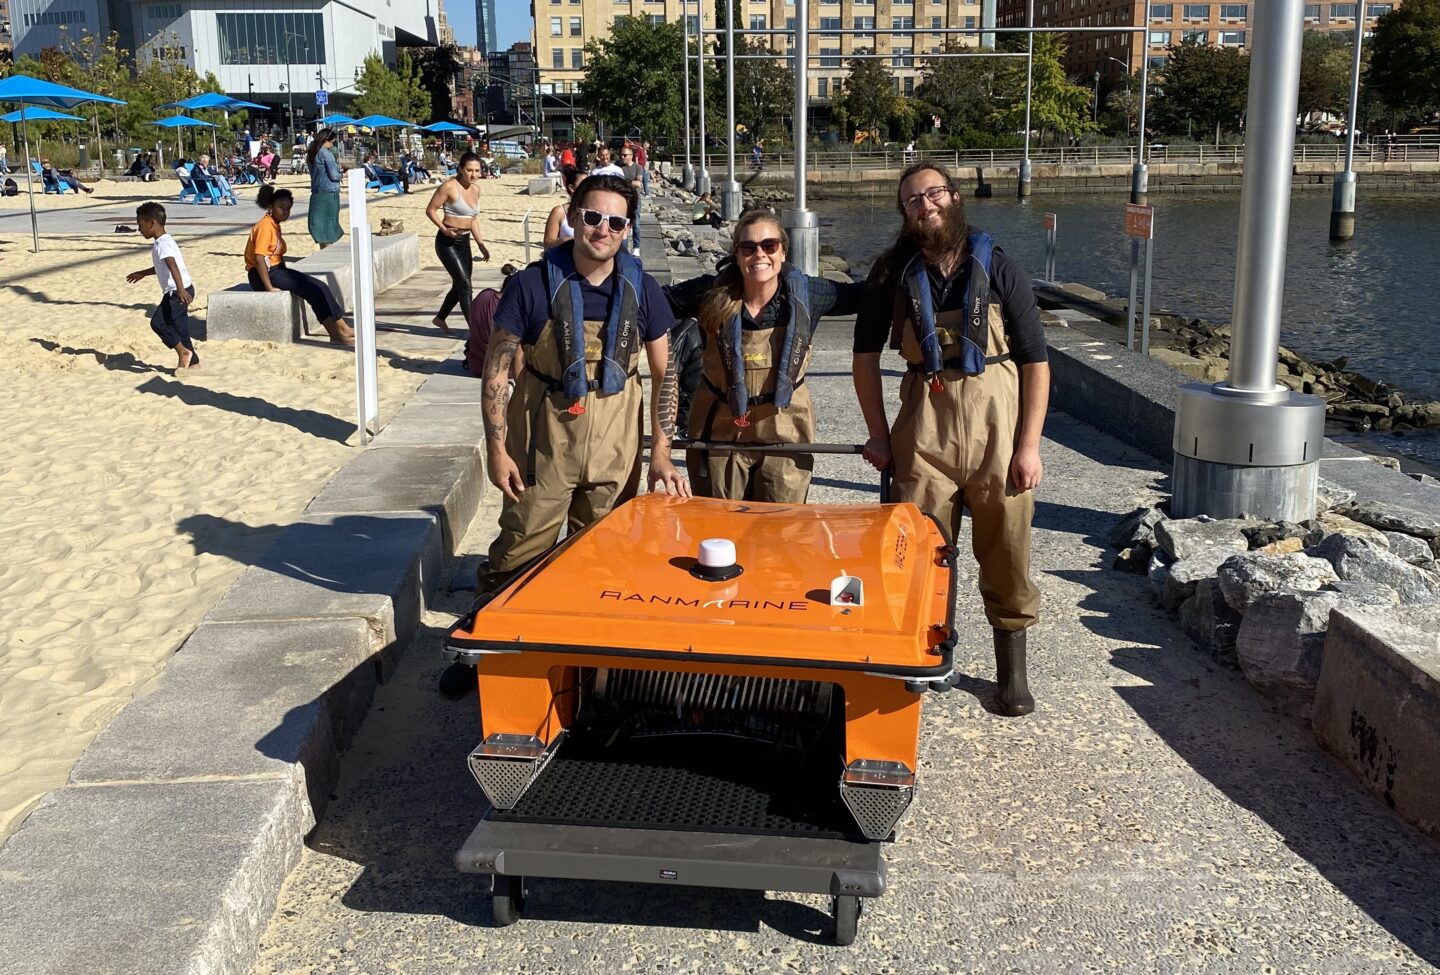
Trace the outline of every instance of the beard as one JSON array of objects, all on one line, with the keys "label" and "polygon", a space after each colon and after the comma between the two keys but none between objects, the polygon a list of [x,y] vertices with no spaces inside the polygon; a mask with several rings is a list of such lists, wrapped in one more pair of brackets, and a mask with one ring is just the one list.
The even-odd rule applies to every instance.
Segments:
[{"label": "beard", "polygon": [[936,255],[962,251],[968,238],[968,227],[963,204],[959,199],[952,199],[950,205],[940,210],[941,220],[914,224],[907,223],[903,237],[924,253]]}]

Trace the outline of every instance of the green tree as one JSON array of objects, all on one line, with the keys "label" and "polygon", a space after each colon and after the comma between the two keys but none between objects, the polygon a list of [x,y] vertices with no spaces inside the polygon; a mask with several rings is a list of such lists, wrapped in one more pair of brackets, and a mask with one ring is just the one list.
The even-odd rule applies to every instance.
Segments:
[{"label": "green tree", "polygon": [[428,96],[430,120],[448,119],[452,113],[452,98],[457,76],[463,67],[458,55],[458,49],[452,44],[430,48],[416,49],[414,60],[422,85]]},{"label": "green tree", "polygon": [[[842,127],[855,131],[871,132],[885,126],[896,116],[913,115],[897,92],[895,77],[883,59],[852,57],[846,61],[849,72],[833,102],[833,110]],[[874,53],[870,48],[854,52],[858,54]]]},{"label": "green tree", "polygon": [[[627,132],[638,129],[645,137],[657,140],[663,134],[672,135],[682,130],[683,116],[681,77],[683,36],[681,23],[653,24],[639,17],[617,18],[608,37],[596,37],[585,46],[586,64],[582,88],[585,105],[612,130]],[[713,89],[707,87],[707,99]]]},{"label": "green tree", "polygon": [[1247,104],[1249,77],[1249,59],[1234,48],[1219,48],[1204,42],[1188,40],[1169,49],[1169,59],[1158,81],[1159,90],[1152,104],[1159,128],[1172,132],[1187,131],[1191,124],[1202,131],[1213,130],[1216,144],[1220,142],[1222,129],[1237,130]]},{"label": "green tree", "polygon": [[737,123],[745,126],[753,139],[764,138],[781,132],[781,118],[793,111],[795,79],[786,59],[766,44],[748,44],[742,51],[747,54],[757,55],[772,54],[774,58],[737,60],[735,70],[735,107]]},{"label": "green tree", "polygon": [[[1063,65],[1067,47],[1061,34],[1036,34],[1034,44],[1030,107],[1030,124],[1033,129],[1038,129],[1042,143],[1048,132],[1071,136],[1095,129],[1091,117],[1093,92],[1090,86],[1071,83],[1066,76]],[[1023,77],[1024,64],[1015,58],[1013,63],[1005,73],[1010,76],[1018,70],[1021,80],[1018,95],[1000,115],[1001,124],[1005,131],[1023,130],[1025,117]]]},{"label": "green tree", "polygon": [[1379,101],[1401,120],[1423,121],[1440,109],[1440,0],[1407,0],[1404,4],[1378,20],[1369,46],[1370,59],[1364,82],[1374,90]]},{"label": "green tree", "polygon": [[397,52],[395,69],[388,67],[380,55],[372,54],[366,57],[355,86],[357,94],[354,105],[357,115],[385,115],[408,121],[416,121],[418,116],[424,114],[431,102],[429,94],[425,91],[420,74],[408,53],[403,49]]},{"label": "green tree", "polygon": [[[1023,75],[1018,77],[1022,87],[1018,92],[1011,90],[1016,80],[1016,73],[998,71],[997,59],[984,57],[949,57],[925,60],[915,95],[923,112],[941,117],[941,128],[945,133],[956,135],[971,131],[992,129],[1000,104],[1011,104],[1017,97],[1023,100]],[[942,49],[947,55],[971,50],[950,39]]]},{"label": "green tree", "polygon": [[1302,118],[1312,114],[1325,113],[1344,116],[1348,106],[1351,69],[1352,40],[1351,35],[1331,32],[1306,31],[1303,37],[1300,67],[1298,112]]}]

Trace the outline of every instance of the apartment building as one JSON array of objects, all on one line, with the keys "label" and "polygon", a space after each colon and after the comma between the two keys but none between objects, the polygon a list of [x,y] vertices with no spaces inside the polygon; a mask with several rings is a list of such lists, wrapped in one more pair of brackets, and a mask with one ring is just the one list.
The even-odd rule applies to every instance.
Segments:
[{"label": "apartment building", "polygon": [[9,5],[9,0],[0,0],[0,52],[7,52],[11,50],[12,44]]},{"label": "apartment building", "polygon": [[554,94],[576,93],[580,90],[585,64],[584,46],[593,39],[607,37],[615,21],[626,16],[641,17],[657,23],[678,22],[688,11],[693,32],[701,14],[707,28],[714,26],[715,0],[569,0],[531,0],[534,19],[534,51],[542,92]]},{"label": "apartment building", "polygon": [[[1071,76],[1089,80],[1098,72],[1103,83],[1111,85],[1140,68],[1140,57],[1148,57],[1152,68],[1164,67],[1168,48],[1191,38],[1219,46],[1246,48],[1252,3],[1224,3],[1148,2],[1133,0],[1035,0],[1035,26],[1143,27],[1144,31],[1070,34],[1065,68]],[[1328,2],[1305,5],[1305,29],[1352,33],[1361,4]],[[1001,27],[1025,25],[1027,0],[1000,0],[996,20]],[[1363,4],[1367,26],[1399,5],[1401,0]]]}]

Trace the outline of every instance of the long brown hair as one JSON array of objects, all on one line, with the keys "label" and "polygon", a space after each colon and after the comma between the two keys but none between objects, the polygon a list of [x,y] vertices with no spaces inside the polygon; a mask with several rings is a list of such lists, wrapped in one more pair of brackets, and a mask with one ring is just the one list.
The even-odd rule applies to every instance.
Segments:
[{"label": "long brown hair", "polygon": [[778,217],[772,210],[755,209],[746,212],[738,219],[731,235],[731,258],[716,277],[711,289],[702,300],[698,320],[706,335],[712,338],[739,312],[743,304],[744,289],[743,278],[734,255],[743,231],[749,227],[759,223],[769,223],[776,227],[782,248],[788,256],[788,236]]},{"label": "long brown hair", "polygon": [[324,147],[325,143],[335,141],[336,134],[333,128],[325,128],[316,133],[306,153],[307,169],[313,169],[318,152]]},{"label": "long brown hair", "polygon": [[900,197],[900,188],[910,177],[925,171],[935,172],[943,178],[947,187],[955,194],[950,206],[959,209],[960,219],[964,228],[959,236],[962,242],[968,240],[968,224],[965,224],[963,199],[952,175],[945,167],[930,161],[921,161],[911,165],[903,171],[897,185],[896,206],[902,220],[901,228],[894,243],[877,259],[868,280],[871,285],[881,285],[898,276],[903,268],[920,248],[913,234],[908,230],[904,202]]}]

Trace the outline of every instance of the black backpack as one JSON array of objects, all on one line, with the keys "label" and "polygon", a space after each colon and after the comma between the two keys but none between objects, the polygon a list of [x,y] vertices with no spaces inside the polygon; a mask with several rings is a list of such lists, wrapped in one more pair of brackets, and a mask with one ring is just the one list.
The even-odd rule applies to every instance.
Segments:
[{"label": "black backpack", "polygon": [[0,187],[0,195],[11,197],[19,195],[19,189],[17,183],[13,178],[8,177],[4,180],[3,187]]}]

